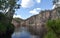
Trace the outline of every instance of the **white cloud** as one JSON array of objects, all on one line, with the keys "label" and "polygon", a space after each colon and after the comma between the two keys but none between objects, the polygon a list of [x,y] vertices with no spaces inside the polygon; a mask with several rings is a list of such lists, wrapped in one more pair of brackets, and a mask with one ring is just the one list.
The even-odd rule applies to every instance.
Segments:
[{"label": "white cloud", "polygon": [[29,8],[33,6],[35,4],[33,0],[22,0],[21,2],[21,6],[24,8]]},{"label": "white cloud", "polygon": [[13,18],[23,18],[19,15],[14,15]]},{"label": "white cloud", "polygon": [[42,1],[40,0],[36,0],[37,3],[40,3]]},{"label": "white cloud", "polygon": [[53,5],[52,9],[56,8],[55,7],[55,5]]},{"label": "white cloud", "polygon": [[41,9],[42,8],[36,8],[28,12],[30,13],[36,15],[34,14],[39,14],[39,13]]}]

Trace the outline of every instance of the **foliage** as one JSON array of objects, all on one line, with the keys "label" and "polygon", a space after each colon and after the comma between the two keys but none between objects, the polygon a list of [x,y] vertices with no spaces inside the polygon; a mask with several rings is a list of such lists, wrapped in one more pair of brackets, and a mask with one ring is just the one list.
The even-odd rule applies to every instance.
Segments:
[{"label": "foliage", "polygon": [[0,10],[2,8],[3,9],[4,8],[5,9],[9,7],[11,7],[15,8],[16,5],[20,6],[19,5],[18,3],[17,5],[17,1],[19,0],[0,0]]},{"label": "foliage", "polygon": [[4,18],[5,17],[3,13],[0,13],[0,19]]},{"label": "foliage", "polygon": [[10,22],[7,21],[8,18],[2,13],[0,13],[0,38],[4,38],[2,37],[6,38],[4,37],[9,38],[14,31],[14,25]]},{"label": "foliage", "polygon": [[18,0],[0,0],[0,38],[10,38],[12,33],[14,32],[14,25],[12,24],[11,23],[13,16],[14,12],[15,14],[15,9],[18,9],[20,5],[18,4],[17,3]]},{"label": "foliage", "polygon": [[51,31],[48,31],[46,35],[45,34],[44,38],[57,38],[55,33],[54,32],[50,30]]},{"label": "foliage", "polygon": [[5,27],[7,26],[1,23],[0,24],[0,35],[2,33],[6,33],[6,29],[8,28]]},{"label": "foliage", "polygon": [[[48,20],[46,24],[48,28],[48,32],[49,31],[47,34],[49,35],[46,37],[50,36],[49,34],[50,32],[51,36],[53,36],[56,37],[54,36],[55,34],[57,38],[60,38],[60,19],[55,19],[57,20]],[[53,38],[53,37],[49,37],[52,38]],[[52,30],[52,31],[51,32],[51,30]],[[51,34],[51,33],[52,33],[53,34]]]},{"label": "foliage", "polygon": [[[11,30],[14,31],[14,25],[10,23],[11,24],[4,24],[0,22],[0,35],[2,33],[6,33],[6,31]],[[8,29],[9,30],[7,30],[7,29]]]},{"label": "foliage", "polygon": [[20,6],[21,5],[17,4],[18,0],[0,0],[0,9],[1,11],[0,12],[5,14],[6,16],[6,18],[7,16],[11,23],[14,13],[15,13],[15,9],[18,9]]}]

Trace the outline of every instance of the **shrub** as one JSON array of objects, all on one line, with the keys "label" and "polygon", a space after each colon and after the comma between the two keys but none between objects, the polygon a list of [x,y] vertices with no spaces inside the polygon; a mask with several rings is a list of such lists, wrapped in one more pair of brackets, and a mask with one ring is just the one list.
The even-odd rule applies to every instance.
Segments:
[{"label": "shrub", "polygon": [[48,31],[46,35],[45,34],[44,38],[57,38],[55,33],[54,32],[50,30],[51,31]]},{"label": "shrub", "polygon": [[[48,20],[46,24],[48,28],[48,31],[50,31],[50,32],[47,33],[48,34],[48,36],[54,36],[55,37],[54,35],[56,35],[57,38],[60,38],[60,19],[56,19],[56,20]],[[51,35],[49,35],[49,33],[52,33]],[[51,32],[51,29],[53,32]],[[53,37],[50,37],[50,38],[53,38]],[[54,33],[53,32],[54,32]]]},{"label": "shrub", "polygon": [[7,26],[2,23],[0,23],[0,35],[2,33],[6,33],[6,29],[8,28],[5,27]]},{"label": "shrub", "polygon": [[2,13],[0,13],[0,38],[11,38],[12,33],[14,32],[14,26],[10,21],[9,23],[9,19]]}]

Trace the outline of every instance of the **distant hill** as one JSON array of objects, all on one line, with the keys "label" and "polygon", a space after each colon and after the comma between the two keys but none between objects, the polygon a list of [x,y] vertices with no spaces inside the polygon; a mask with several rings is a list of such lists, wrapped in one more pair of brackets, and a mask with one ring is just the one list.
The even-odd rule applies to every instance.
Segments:
[{"label": "distant hill", "polygon": [[20,27],[21,23],[21,22],[25,21],[23,19],[19,18],[13,18],[12,21],[13,25],[17,28]]},{"label": "distant hill", "polygon": [[25,21],[23,19],[19,18],[14,18],[12,19],[18,22]]}]

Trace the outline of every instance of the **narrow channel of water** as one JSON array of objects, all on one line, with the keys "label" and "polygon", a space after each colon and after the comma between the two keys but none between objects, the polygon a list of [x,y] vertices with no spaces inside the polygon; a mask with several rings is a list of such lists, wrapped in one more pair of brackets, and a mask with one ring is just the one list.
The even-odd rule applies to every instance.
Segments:
[{"label": "narrow channel of water", "polygon": [[28,32],[26,27],[22,27],[18,30],[21,30],[19,32],[15,32],[12,34],[12,38],[39,38],[37,36],[29,34],[31,33],[29,32]]}]

